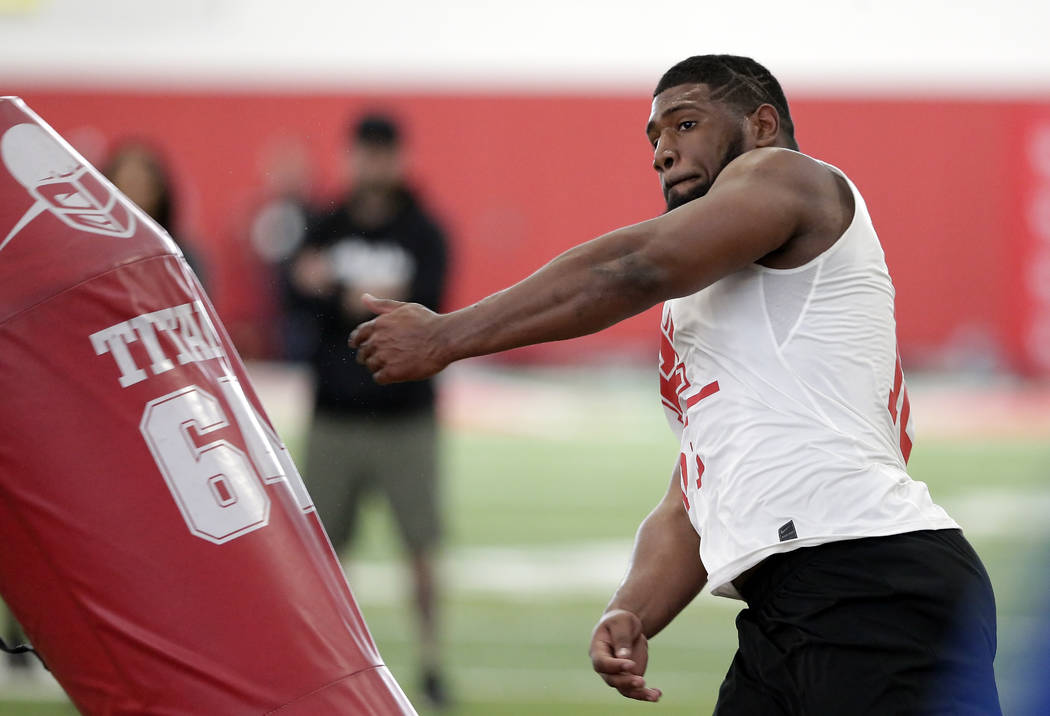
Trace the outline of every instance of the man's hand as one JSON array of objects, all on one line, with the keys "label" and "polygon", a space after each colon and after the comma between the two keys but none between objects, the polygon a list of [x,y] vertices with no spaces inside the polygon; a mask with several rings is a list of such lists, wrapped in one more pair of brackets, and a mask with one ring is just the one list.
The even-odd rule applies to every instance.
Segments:
[{"label": "man's hand", "polygon": [[316,249],[305,249],[293,262],[290,273],[292,285],[302,293],[315,298],[323,297],[333,290],[338,283],[326,254]]},{"label": "man's hand", "polygon": [[644,701],[657,702],[662,694],[660,690],[646,687],[643,676],[647,666],[648,655],[647,640],[643,633],[640,619],[633,613],[619,608],[606,613],[598,623],[593,632],[589,651],[594,670],[602,677],[607,684],[616,689],[625,697]]},{"label": "man's hand", "polygon": [[439,315],[421,305],[377,298],[366,293],[362,298],[364,306],[379,316],[360,325],[350,334],[349,345],[357,350],[356,361],[367,367],[377,383],[382,384],[425,379],[441,371],[450,362],[439,356],[439,347],[434,339]]},{"label": "man's hand", "polygon": [[358,321],[368,317],[375,312],[365,304],[365,295],[374,296],[380,296],[402,302],[409,294],[409,286],[403,282],[367,283],[357,282],[352,284],[344,284],[342,289],[341,304],[344,311],[347,316]]}]

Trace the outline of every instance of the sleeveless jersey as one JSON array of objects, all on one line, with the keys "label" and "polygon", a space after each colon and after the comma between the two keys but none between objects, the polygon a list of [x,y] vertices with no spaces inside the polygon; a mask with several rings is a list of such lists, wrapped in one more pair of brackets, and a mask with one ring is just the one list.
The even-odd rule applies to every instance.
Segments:
[{"label": "sleeveless jersey", "polygon": [[942,508],[933,503],[925,484],[911,479],[905,469],[912,442],[910,407],[897,351],[893,287],[879,240],[860,192],[840,170],[827,166],[848,181],[856,205],[851,225],[831,247],[802,267],[776,270],[753,264],[694,294],[667,301],[663,307],[660,361],[661,397],[668,420],[680,439],[679,471],[684,505],[701,539],[700,553],[713,594],[740,598],[731,581],[769,555],[838,540],[958,527]]}]

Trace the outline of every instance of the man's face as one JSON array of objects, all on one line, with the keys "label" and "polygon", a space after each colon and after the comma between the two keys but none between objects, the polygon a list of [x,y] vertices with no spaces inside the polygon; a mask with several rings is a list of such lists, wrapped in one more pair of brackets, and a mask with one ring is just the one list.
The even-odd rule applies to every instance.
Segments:
[{"label": "man's face", "polygon": [[161,180],[149,158],[137,150],[129,150],[117,164],[110,179],[130,200],[151,216],[156,216],[159,210],[164,191]]},{"label": "man's face", "polygon": [[399,186],[403,180],[404,167],[401,151],[397,146],[364,142],[359,142],[353,148],[351,155],[351,181],[358,190],[371,191],[389,191]]},{"label": "man's face", "polygon": [[654,98],[649,122],[646,131],[654,150],[653,166],[659,175],[668,211],[706,194],[722,169],[749,147],[745,147],[744,118],[723,103],[711,100],[709,87],[704,84],[685,84],[668,88]]}]

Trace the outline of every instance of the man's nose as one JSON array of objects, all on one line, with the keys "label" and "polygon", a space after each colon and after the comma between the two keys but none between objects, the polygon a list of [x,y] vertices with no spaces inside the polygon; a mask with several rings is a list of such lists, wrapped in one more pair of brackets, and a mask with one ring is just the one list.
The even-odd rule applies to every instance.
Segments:
[{"label": "man's nose", "polygon": [[677,158],[677,154],[672,142],[668,140],[665,136],[661,136],[657,143],[654,153],[653,168],[658,172],[662,173],[672,168]]}]

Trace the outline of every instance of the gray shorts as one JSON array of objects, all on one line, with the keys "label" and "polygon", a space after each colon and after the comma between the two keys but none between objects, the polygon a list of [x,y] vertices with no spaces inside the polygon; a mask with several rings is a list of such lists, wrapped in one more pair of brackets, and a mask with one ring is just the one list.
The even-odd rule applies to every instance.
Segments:
[{"label": "gray shorts", "polygon": [[315,414],[308,442],[304,479],[330,540],[337,551],[341,551],[353,535],[362,498],[372,490],[382,493],[388,501],[406,547],[415,554],[435,548],[441,535],[438,499],[437,430],[433,411],[422,411],[402,416],[369,418],[336,416],[320,412]]}]

